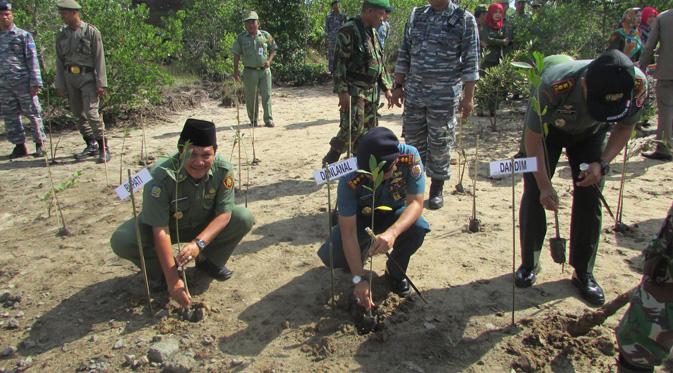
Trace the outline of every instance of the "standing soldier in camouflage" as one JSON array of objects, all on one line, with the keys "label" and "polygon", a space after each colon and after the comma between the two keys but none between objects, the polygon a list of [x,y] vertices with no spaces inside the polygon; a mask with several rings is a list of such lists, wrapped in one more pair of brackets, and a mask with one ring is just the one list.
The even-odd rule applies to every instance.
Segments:
[{"label": "standing soldier in camouflage", "polygon": [[21,115],[27,116],[32,126],[33,132],[33,138],[36,145],[36,151],[35,156],[45,156],[43,144],[46,137],[41,117],[41,108],[37,96],[42,86],[36,46],[30,33],[16,27],[13,22],[13,11],[11,3],[3,1],[0,4],[0,110],[4,119],[8,140],[16,146],[8,158],[13,159],[26,156],[28,152],[25,143],[25,132],[21,119]]},{"label": "standing soldier in camouflage", "polygon": [[250,11],[243,20],[246,31],[240,33],[232,46],[231,51],[234,55],[234,79],[240,82],[239,65],[241,59],[244,66],[243,78],[246,107],[250,123],[254,126],[258,125],[257,120],[258,106],[257,93],[261,95],[265,127],[274,127],[271,104],[272,77],[270,67],[276,54],[277,46],[272,36],[267,32],[259,29],[259,17],[255,11]]},{"label": "standing soldier in camouflage", "polygon": [[643,252],[645,259],[643,276],[640,284],[631,295],[630,306],[617,327],[616,334],[619,350],[618,373],[654,372],[654,366],[660,365],[668,357],[673,346],[673,259],[673,205],[669,210],[666,218],[658,235]]},{"label": "standing soldier in camouflage", "polygon": [[428,208],[438,209],[443,206],[443,183],[450,178],[450,150],[454,141],[455,115],[458,109],[464,118],[468,118],[473,108],[474,87],[479,77],[479,38],[474,16],[449,0],[429,0],[429,5],[418,7],[413,9],[405,28],[403,41],[400,47],[395,70],[395,80],[393,92],[393,102],[398,106],[404,104],[403,129],[405,141],[418,149],[431,181]]},{"label": "standing soldier in camouflage", "polygon": [[71,110],[77,120],[79,130],[86,144],[85,150],[75,156],[79,160],[98,155],[96,162],[101,163],[109,161],[111,157],[107,141],[104,136],[102,119],[99,114],[99,107],[100,99],[105,93],[107,85],[105,58],[100,31],[92,25],[80,20],[80,6],[75,0],[58,0],[57,5],[61,19],[65,24],[56,36],[56,75],[55,86],[62,97],[67,96]]},{"label": "standing soldier in camouflage", "polygon": [[[362,7],[361,14],[349,20],[338,32],[334,60],[335,65],[333,74],[334,84],[334,93],[339,94],[339,105],[341,114],[339,132],[330,142],[331,148],[322,160],[323,164],[336,162],[344,152],[350,148],[355,149],[359,138],[370,129],[377,125],[376,113],[377,109],[376,104],[379,84],[385,94],[389,107],[392,103],[391,84],[384,63],[382,50],[376,30],[382,21],[387,11],[391,10],[389,0],[364,0]],[[351,114],[349,127],[349,110]]]},{"label": "standing soldier in camouflage", "polygon": [[331,2],[331,11],[326,15],[324,28],[326,36],[328,49],[328,56],[327,54],[329,72],[332,73],[334,69],[334,51],[336,44],[336,34],[340,27],[346,22],[347,16],[344,14],[340,13],[339,5],[340,1],[336,0]]}]

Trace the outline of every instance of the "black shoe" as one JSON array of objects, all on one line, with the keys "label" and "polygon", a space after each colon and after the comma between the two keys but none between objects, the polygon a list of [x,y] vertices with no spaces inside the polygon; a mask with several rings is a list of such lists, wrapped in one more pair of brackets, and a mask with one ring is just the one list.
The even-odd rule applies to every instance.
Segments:
[{"label": "black shoe", "polygon": [[46,153],[45,151],[42,143],[36,143],[35,148],[36,150],[34,154],[32,155],[36,158],[39,158],[44,157]]},{"label": "black shoe", "polygon": [[323,157],[322,161],[322,165],[334,163],[338,161],[341,155],[341,153],[331,148],[327,154]]},{"label": "black shoe", "polygon": [[15,159],[23,157],[28,155],[28,152],[25,143],[23,144],[16,144],[15,147],[12,152],[9,156],[9,159]]},{"label": "black shoe", "polygon": [[429,194],[428,207],[431,210],[435,210],[440,209],[443,205],[443,190],[444,180],[434,180],[434,178],[431,182],[430,190]]},{"label": "black shoe", "polygon": [[524,268],[522,264],[517,270],[515,274],[515,285],[520,288],[526,288],[531,286],[535,283],[536,279],[536,274],[540,272],[540,267],[538,266],[533,269]]},{"label": "black shoe", "polygon": [[98,155],[98,149],[99,151],[98,144],[94,141],[87,141],[87,146],[80,153],[75,155],[76,160],[81,160],[90,157]]},{"label": "black shoe", "polygon": [[591,273],[579,273],[574,270],[572,277],[572,282],[580,291],[582,298],[592,305],[599,306],[603,305],[605,302],[604,292]]},{"label": "black shoe", "polygon": [[196,269],[203,271],[213,278],[220,281],[224,281],[232,277],[233,272],[227,269],[226,265],[218,266],[211,262],[207,259],[196,262]]},{"label": "black shoe", "polygon": [[388,275],[388,280],[390,291],[402,297],[406,297],[410,295],[411,291],[410,286],[407,280],[403,278],[403,279],[399,280],[395,279]]},{"label": "black shoe", "polygon": [[265,127],[267,127],[271,128],[275,127],[275,125],[273,121],[270,121],[265,123]]},{"label": "black shoe", "polygon": [[645,158],[656,160],[669,161],[673,160],[673,155],[669,152],[662,151],[658,150],[654,150],[656,151],[642,153],[642,156],[647,157]]}]

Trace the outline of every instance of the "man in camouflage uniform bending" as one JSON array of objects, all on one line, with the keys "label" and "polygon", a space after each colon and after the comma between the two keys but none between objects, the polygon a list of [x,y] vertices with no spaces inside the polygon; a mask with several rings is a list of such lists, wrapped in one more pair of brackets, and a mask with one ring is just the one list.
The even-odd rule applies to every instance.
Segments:
[{"label": "man in camouflage uniform bending", "polygon": [[659,365],[668,357],[673,346],[673,207],[672,205],[658,235],[644,251],[645,260],[643,277],[641,283],[631,295],[630,306],[617,328],[616,333],[619,349],[618,373],[643,372],[654,372],[654,366]]},{"label": "man in camouflage uniform bending", "polygon": [[[385,93],[389,106],[392,104],[391,85],[383,60],[383,50],[379,41],[375,28],[379,26],[387,11],[391,10],[389,0],[365,0],[363,4],[361,14],[349,20],[338,32],[334,60],[334,92],[339,95],[339,105],[341,114],[339,131],[335,137],[330,140],[331,149],[322,160],[323,164],[336,162],[343,153],[350,149],[354,149],[360,136],[377,125],[376,113],[377,109],[376,105],[379,85]],[[349,127],[349,110],[351,114]]]},{"label": "man in camouflage uniform bending", "polygon": [[467,118],[473,108],[474,87],[479,77],[479,38],[474,16],[449,0],[429,0],[429,5],[418,7],[413,9],[406,26],[395,69],[395,79],[393,91],[393,101],[398,107],[404,102],[403,131],[406,142],[418,149],[431,181],[428,208],[437,210],[443,206],[443,183],[450,178],[449,162],[451,146],[454,141],[454,134],[456,109],[460,110],[463,118]]},{"label": "man in camouflage uniform bending", "polygon": [[37,95],[42,87],[42,83],[35,42],[30,33],[16,27],[13,21],[13,13],[12,4],[5,1],[0,1],[0,112],[4,119],[8,140],[16,146],[8,158],[13,159],[26,156],[28,152],[25,143],[25,132],[21,119],[21,115],[28,117],[32,127],[33,137],[36,147],[35,156],[44,156],[43,143],[46,137],[40,113],[41,109]]}]

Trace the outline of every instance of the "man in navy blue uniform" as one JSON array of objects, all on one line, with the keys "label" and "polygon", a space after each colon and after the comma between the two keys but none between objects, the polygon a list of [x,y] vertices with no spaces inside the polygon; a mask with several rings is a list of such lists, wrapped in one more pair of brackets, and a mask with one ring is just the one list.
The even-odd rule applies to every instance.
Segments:
[{"label": "man in navy blue uniform", "polygon": [[[350,270],[354,287],[353,293],[358,303],[368,308],[372,306],[363,264],[367,256],[382,254],[392,249],[390,256],[405,272],[411,257],[423,243],[426,233],[430,231],[428,223],[422,216],[424,198],[425,176],[420,156],[416,148],[400,143],[391,130],[383,127],[375,127],[359,140],[357,152],[358,169],[369,171],[369,159],[373,155],[378,162],[385,161],[383,182],[376,190],[376,207],[385,206],[390,209],[372,209],[372,193],[373,181],[368,174],[355,173],[342,178],[339,182],[337,194],[338,224],[332,231],[333,261],[335,268],[346,268]],[[398,267],[389,260],[387,264],[387,275],[391,291],[403,296],[410,294],[409,284]],[[317,253],[325,265],[329,265],[329,245],[325,242]],[[373,242],[365,230],[371,223],[371,214],[375,214],[373,231],[378,236]]]}]

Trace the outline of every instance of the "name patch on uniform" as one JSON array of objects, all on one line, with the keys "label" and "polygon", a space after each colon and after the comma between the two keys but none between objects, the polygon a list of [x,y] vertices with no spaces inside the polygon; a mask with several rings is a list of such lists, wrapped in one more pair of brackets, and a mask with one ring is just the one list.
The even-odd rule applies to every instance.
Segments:
[{"label": "name patch on uniform", "polygon": [[573,79],[567,79],[559,81],[553,83],[552,86],[553,91],[557,94],[565,92],[573,88],[575,84]]},{"label": "name patch on uniform", "polygon": [[[152,177],[148,169],[146,167],[131,177],[133,192],[140,190],[140,188],[152,179]],[[120,200],[125,200],[130,197],[131,188],[129,186],[128,180],[114,190]]]},{"label": "name patch on uniform", "polygon": [[160,198],[161,194],[161,188],[157,186],[153,186],[151,189],[151,193],[152,197],[156,198]]},{"label": "name patch on uniform", "polygon": [[231,175],[227,175],[223,181],[223,185],[224,185],[226,189],[231,189],[234,185],[234,180],[232,176]]}]

